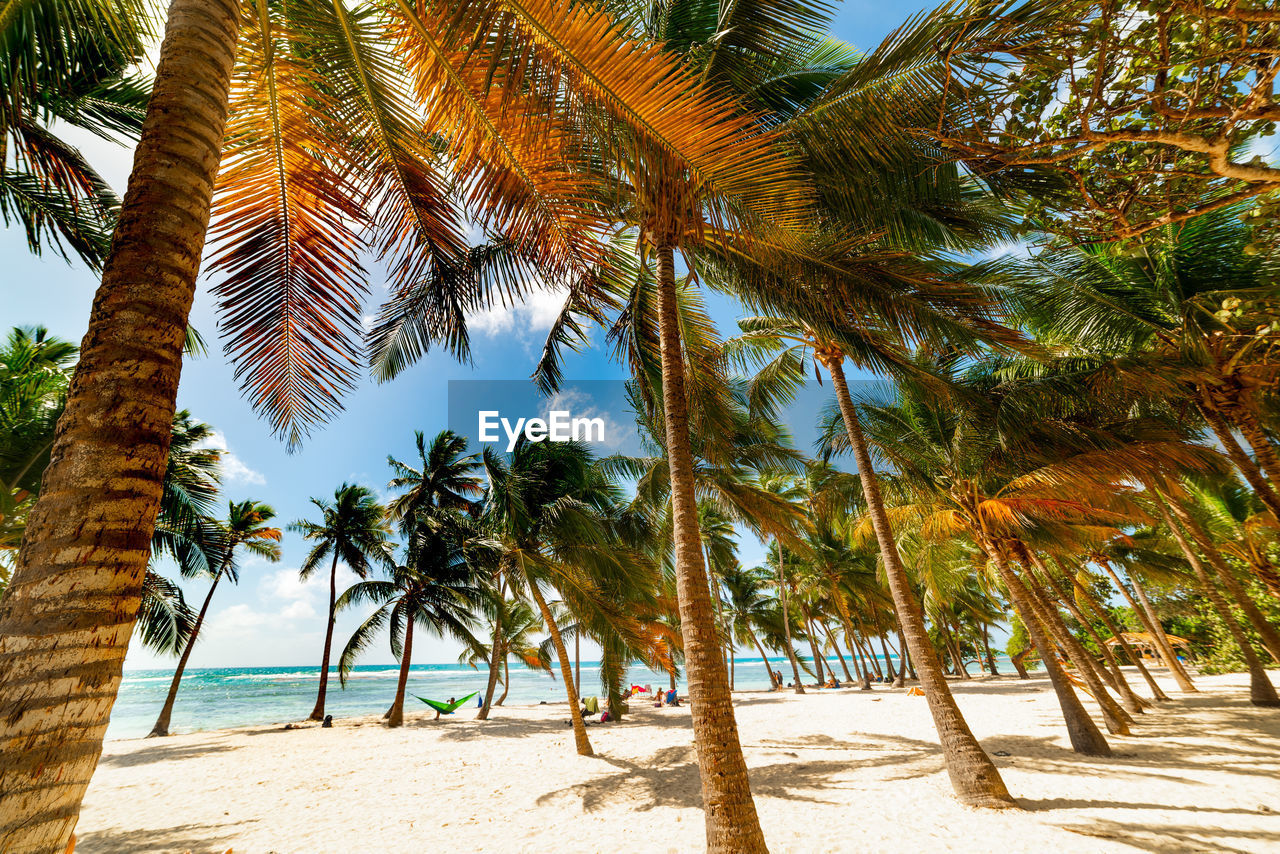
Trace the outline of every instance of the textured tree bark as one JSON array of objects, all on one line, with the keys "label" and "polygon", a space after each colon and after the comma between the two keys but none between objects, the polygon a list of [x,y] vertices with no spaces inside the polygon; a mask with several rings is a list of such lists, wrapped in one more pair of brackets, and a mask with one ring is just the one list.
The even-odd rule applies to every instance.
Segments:
[{"label": "textured tree bark", "polygon": [[1227,627],[1245,659],[1250,675],[1250,698],[1253,705],[1264,707],[1280,707],[1280,699],[1252,645],[1204,568],[1198,556],[1191,546],[1177,521],[1173,518],[1161,492],[1153,490],[1155,503],[1165,524],[1170,530],[1200,583],[1202,589]]},{"label": "textured tree bark", "polygon": [[168,453],[184,339],[204,241],[226,117],[230,76],[240,21],[240,4],[231,0],[174,0],[129,184],[39,498],[31,513],[11,581],[0,605],[0,756],[0,849],[10,854],[64,851],[75,827],[81,800],[97,762],[138,608]]},{"label": "textured tree bark", "polygon": [[1157,701],[1169,701],[1170,699],[1164,692],[1146,667],[1140,654],[1131,647],[1124,637],[1123,632],[1103,606],[1097,601],[1087,589],[1082,587],[1083,593],[1082,597],[1087,607],[1098,617],[1117,640],[1128,658],[1137,668],[1152,691],[1153,698]]},{"label": "textured tree bark", "polygon": [[973,735],[951,693],[935,651],[928,638],[920,604],[915,596],[899,554],[861,427],[849,392],[842,365],[843,356],[832,352],[830,360],[826,362],[855,459],[894,604],[903,633],[904,655],[909,654],[911,664],[919,678],[938,734],[950,780],[958,798],[966,805],[1000,809],[1017,808],[994,764]]},{"label": "textured tree bark", "polygon": [[752,796],[719,646],[701,552],[688,421],[688,402],[678,316],[673,245],[663,243],[656,248],[659,328],[666,441],[670,472],[677,587],[693,726],[700,773],[708,851],[714,854],[763,852],[767,849]]},{"label": "textured tree bark", "polygon": [[335,549],[330,575],[328,615],[321,667],[317,700],[309,718],[311,720],[322,721],[325,716],[325,707],[332,639],[335,619],[336,591],[336,568],[338,560],[337,549]]},{"label": "textured tree bark", "polygon": [[1163,629],[1140,584],[1134,579],[1134,590],[1141,602],[1136,602],[1130,595],[1128,590],[1107,561],[1098,558],[1097,563],[1106,571],[1115,586],[1121,593],[1131,608],[1152,637],[1166,666],[1183,692],[1198,693],[1188,674],[1182,667]]},{"label": "textured tree bark", "polygon": [[531,594],[547,627],[556,652],[569,703],[569,707],[578,755],[593,756],[594,752],[589,740],[582,715],[579,697],[566,647],[554,617],[536,584],[531,581],[528,586]]},{"label": "textured tree bark", "polygon": [[[505,670],[506,662],[506,651],[502,639],[502,614],[505,608],[506,586],[506,574],[499,569],[500,577],[498,595],[498,607],[495,612],[493,635],[493,643],[490,656],[489,670],[483,704],[476,716],[476,720],[487,720],[490,711],[498,677],[498,666],[501,662]],[[504,679],[503,699],[507,695],[507,686]]]},{"label": "textured tree bark", "polygon": [[[1097,664],[1080,643],[1070,632],[1056,608],[1045,594],[1034,575],[1024,569],[1026,576],[1025,584],[1030,595],[1030,602],[1041,622],[1058,644],[1063,647],[1098,704],[1108,731],[1116,735],[1128,735],[1132,720],[1110,695]],[[1026,553],[1026,545],[1018,542],[1018,552]]]},{"label": "textured tree bark", "polygon": [[990,648],[989,628],[985,621],[982,625],[982,633],[984,653],[989,672],[994,677],[999,677],[999,673]]},{"label": "textured tree bark", "polygon": [[1119,692],[1124,709],[1132,714],[1144,714],[1144,702],[1132,691],[1114,655],[1109,647],[1074,601],[1070,591],[1056,578],[1033,552],[1029,552],[1032,561],[1057,594],[1058,599],[1096,642],[1111,673],[1110,684]]},{"label": "textured tree bark", "polygon": [[504,643],[502,663],[503,675],[502,679],[503,689],[502,693],[494,703],[494,706],[502,706],[509,692],[509,669],[508,652]]},{"label": "textured tree bark", "polygon": [[215,591],[229,563],[228,558],[222,564],[207,593],[175,671],[162,709],[148,737],[168,737],[171,716],[184,672]]},{"label": "textured tree bark", "polygon": [[1105,739],[1085,710],[1057,659],[1056,649],[1039,619],[1029,591],[1009,566],[998,545],[991,542],[984,534],[978,533],[976,537],[979,545],[995,565],[1010,594],[1014,606],[1018,611],[1045,668],[1060,705],[1073,750],[1084,755],[1111,756],[1111,750]]},{"label": "textured tree bark", "polygon": [[414,623],[413,616],[409,615],[406,622],[396,694],[389,712],[386,717],[388,727],[399,727],[403,725],[404,715],[404,706],[407,683],[411,663]]},{"label": "textured tree bark", "polygon": [[838,644],[835,634],[831,630],[829,626],[824,625],[823,627],[840,663],[842,669],[846,678],[846,682],[851,683],[854,681],[849,669],[846,661]]},{"label": "textured tree bark", "polygon": [[1199,410],[1224,448],[1228,457],[1241,473],[1276,520],[1280,523],[1280,496],[1274,488],[1274,484],[1266,478],[1258,465],[1244,450],[1239,444],[1232,433],[1230,428],[1217,411],[1208,405],[1200,405]]},{"label": "textured tree bark", "polygon": [[785,559],[782,543],[777,541],[778,553],[778,573],[779,599],[784,630],[787,656],[793,672],[793,684],[796,695],[805,693],[798,663],[794,650],[791,628],[790,611],[788,603],[787,584],[785,572]]},{"label": "textured tree bark", "polygon": [[1213,568],[1217,576],[1260,636],[1264,646],[1274,661],[1280,665],[1280,635],[1263,614],[1238,580],[1207,532],[1181,502],[1175,496],[1165,494],[1168,505]]}]

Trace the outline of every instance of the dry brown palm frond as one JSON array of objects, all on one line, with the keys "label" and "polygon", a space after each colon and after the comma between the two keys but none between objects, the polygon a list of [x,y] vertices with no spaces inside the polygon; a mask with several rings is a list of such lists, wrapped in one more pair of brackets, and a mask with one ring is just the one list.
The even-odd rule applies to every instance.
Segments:
[{"label": "dry brown palm frond", "polygon": [[550,97],[560,97],[579,122],[594,124],[595,137],[641,197],[636,202],[649,229],[680,242],[690,221],[702,222],[704,210],[716,226],[745,215],[778,225],[803,226],[810,195],[794,154],[785,148],[781,134],[763,131],[738,103],[714,92],[657,44],[630,40],[605,11],[591,5],[562,0],[501,0],[454,5],[447,41],[480,33],[507,32],[502,72],[508,79],[564,82]]},{"label": "dry brown palm frond", "polygon": [[468,210],[484,227],[496,230],[533,258],[542,274],[579,277],[600,261],[600,243],[609,224],[599,212],[598,198],[601,176],[595,173],[567,120],[548,108],[556,93],[550,90],[557,82],[525,77],[526,67],[503,65],[504,54],[516,46],[501,35],[485,43],[449,47],[447,9],[423,1],[395,0],[397,14],[391,24],[413,76],[418,98],[425,108],[425,125],[443,136],[443,145],[464,192]]},{"label": "dry brown palm frond", "polygon": [[327,161],[332,141],[324,134],[332,99],[287,46],[295,34],[261,2],[246,8],[225,147],[213,215],[211,272],[224,275],[214,291],[222,307],[221,328],[251,401],[293,445],[309,423],[324,420],[339,408],[339,395],[352,385],[359,372],[357,339],[364,289],[357,231],[363,220],[357,187]]}]

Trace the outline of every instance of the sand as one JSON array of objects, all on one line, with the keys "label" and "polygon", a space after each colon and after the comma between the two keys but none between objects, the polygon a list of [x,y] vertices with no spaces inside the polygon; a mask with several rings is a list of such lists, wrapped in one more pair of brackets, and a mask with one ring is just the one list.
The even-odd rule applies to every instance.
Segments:
[{"label": "sand", "polygon": [[[634,716],[620,724],[589,727],[597,758],[575,755],[565,705],[499,708],[489,722],[472,721],[473,712],[439,721],[416,711],[403,729],[388,730],[370,718],[338,721],[333,729],[252,727],[147,740],[109,741],[83,806],[78,852],[394,852],[453,851],[691,852],[703,847],[703,822],[688,710],[632,705]],[[1280,710],[1255,709],[1247,702],[1246,675],[1198,677],[1199,695],[1181,695],[1164,685],[1175,701],[1143,716],[1131,737],[1112,737],[1113,759],[1085,758],[1070,752],[1055,701],[1044,678],[975,680],[953,684],[961,708],[1025,811],[993,813],[965,808],[953,799],[924,699],[896,690],[735,694],[737,716],[760,817],[771,851],[999,852],[1280,851]]]}]

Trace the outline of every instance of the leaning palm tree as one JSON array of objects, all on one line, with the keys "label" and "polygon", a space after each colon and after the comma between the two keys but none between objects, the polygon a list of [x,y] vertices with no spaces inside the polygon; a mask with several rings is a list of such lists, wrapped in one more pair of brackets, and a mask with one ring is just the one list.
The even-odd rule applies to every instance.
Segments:
[{"label": "leaning palm tree", "polygon": [[[0,677],[2,734],[28,747],[0,770],[0,791],[8,793],[0,840],[13,852],[65,847],[101,745],[142,585],[176,398],[181,355],[222,154],[218,281],[227,341],[253,400],[290,441],[335,412],[356,374],[363,274],[355,258],[363,233],[389,258],[396,294],[425,290],[428,313],[448,328],[474,310],[526,291],[538,280],[520,275],[482,282],[464,275],[466,223],[479,222],[525,255],[566,276],[587,271],[595,257],[595,237],[609,226],[599,215],[596,152],[574,140],[584,108],[627,130],[628,141],[661,153],[672,166],[719,187],[740,190],[775,169],[769,140],[750,133],[733,106],[660,51],[630,42],[597,7],[563,0],[475,0],[449,7],[427,2],[242,4],[233,0],[178,0],[170,5],[146,119],[53,457],[0,611],[0,652],[11,664]],[[99,606],[55,633],[46,630],[48,612],[74,590]],[[83,678],[68,690],[64,679],[66,650],[76,650]],[[27,1],[12,0],[0,13],[4,25]],[[85,722],[73,730],[54,724],[72,718]],[[227,136],[232,91],[238,106]],[[465,350],[465,333],[449,343]]]},{"label": "leaning palm tree", "polygon": [[[832,382],[846,439],[854,455],[866,507],[866,516],[873,530],[904,643],[921,682],[942,745],[952,786],[960,800],[972,805],[999,808],[1016,807],[996,767],[972,733],[952,695],[934,645],[930,642],[920,601],[915,597],[886,508],[880,484],[844,372],[844,361],[852,353],[864,364],[898,372],[912,365],[893,336],[869,323],[856,328],[844,324],[820,331],[798,321],[782,317],[757,317],[740,320],[743,335],[730,342],[730,353],[741,351],[744,361],[760,365],[761,371],[753,385],[763,387],[757,394],[777,395],[776,387],[794,387],[804,373],[806,351],[827,370]],[[911,318],[918,324],[932,324],[951,332],[964,331],[963,324],[926,310]]]},{"label": "leaning palm tree", "polygon": [[389,580],[373,579],[360,581],[344,592],[337,602],[338,611],[363,603],[377,603],[377,610],[357,628],[343,650],[338,667],[343,685],[360,654],[368,648],[384,627],[389,629],[391,649],[400,664],[396,693],[386,718],[388,727],[400,727],[404,720],[404,705],[416,627],[458,641],[479,655],[485,654],[482,644],[473,636],[474,612],[483,604],[484,594],[477,581],[476,556],[493,547],[479,535],[474,523],[454,511],[438,510],[417,515],[405,549],[405,563],[392,568]]},{"label": "leaning palm tree", "polygon": [[267,524],[275,515],[275,511],[268,505],[251,500],[240,502],[229,502],[227,518],[220,522],[220,552],[210,574],[212,582],[191,631],[188,641],[176,668],[164,705],[148,737],[168,736],[170,719],[184,672],[214,594],[221,580],[226,577],[232,584],[238,583],[239,573],[235,561],[237,551],[242,548],[252,554],[273,562],[280,559],[281,530]]},{"label": "leaning palm tree", "polygon": [[391,565],[393,547],[388,538],[390,531],[385,521],[386,511],[377,501],[373,492],[366,487],[345,483],[335,491],[333,502],[312,498],[312,502],[321,513],[322,519],[319,523],[301,520],[292,523],[289,527],[315,543],[299,569],[299,577],[305,581],[329,558],[329,602],[317,700],[310,716],[310,720],[323,720],[337,598],[336,575],[339,560],[360,579],[365,579],[375,565]]},{"label": "leaning palm tree", "polygon": [[625,589],[641,589],[636,579],[646,577],[653,588],[657,586],[656,573],[618,515],[622,495],[616,484],[581,443],[518,442],[509,462],[486,448],[485,465],[488,480],[484,516],[485,527],[500,544],[499,566],[502,578],[512,591],[530,597],[541,615],[551,640],[569,704],[577,752],[582,755],[594,755],[580,711],[570,656],[545,591],[556,590],[571,614],[622,635],[632,649],[643,649],[649,644],[639,619],[609,593],[623,580]]}]

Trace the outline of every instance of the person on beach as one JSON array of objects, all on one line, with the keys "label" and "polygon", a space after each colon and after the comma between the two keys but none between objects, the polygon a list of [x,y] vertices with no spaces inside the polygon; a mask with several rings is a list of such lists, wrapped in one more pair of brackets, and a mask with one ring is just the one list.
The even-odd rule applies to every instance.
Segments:
[{"label": "person on beach", "polygon": [[[441,713],[439,709],[436,709],[435,720],[439,720]],[[451,696],[448,702],[451,705],[455,703],[455,698]]]}]

